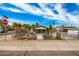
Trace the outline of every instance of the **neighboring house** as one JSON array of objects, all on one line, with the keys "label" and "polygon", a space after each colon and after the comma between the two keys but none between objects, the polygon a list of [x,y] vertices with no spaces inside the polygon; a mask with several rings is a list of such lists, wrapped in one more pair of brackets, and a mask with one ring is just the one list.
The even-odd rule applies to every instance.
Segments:
[{"label": "neighboring house", "polygon": [[66,35],[70,37],[77,38],[79,38],[79,29],[75,27],[63,27],[68,30],[66,31],[68,32],[62,32],[62,29],[64,28],[60,27],[55,28],[58,30],[56,31],[60,33],[65,35],[62,35],[66,37]]},{"label": "neighboring house", "polygon": [[79,32],[78,28],[68,28],[68,35],[70,35],[75,38],[78,38]]},{"label": "neighboring house", "polygon": [[35,33],[44,33],[46,31],[46,27],[40,26],[36,28],[33,29],[37,32]]}]

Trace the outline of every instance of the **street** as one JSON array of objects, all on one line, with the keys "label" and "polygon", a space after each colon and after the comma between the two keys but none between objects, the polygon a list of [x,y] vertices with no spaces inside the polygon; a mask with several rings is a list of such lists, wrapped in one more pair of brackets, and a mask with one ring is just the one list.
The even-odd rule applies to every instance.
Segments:
[{"label": "street", "polygon": [[25,55],[28,56],[26,55],[31,56],[35,55],[38,56],[36,55],[41,56],[72,56],[70,55],[75,56],[79,56],[79,40],[16,40],[12,39],[10,40],[6,40],[8,41],[2,40],[0,40],[0,55],[9,55],[18,56],[16,55],[21,56],[19,55],[23,56]]}]

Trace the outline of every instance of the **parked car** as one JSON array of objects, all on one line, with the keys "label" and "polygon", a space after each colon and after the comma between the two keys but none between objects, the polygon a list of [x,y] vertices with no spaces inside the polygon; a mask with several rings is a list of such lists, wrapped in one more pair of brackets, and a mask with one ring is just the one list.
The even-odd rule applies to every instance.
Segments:
[{"label": "parked car", "polygon": [[7,31],[4,30],[0,30],[0,33],[4,33],[9,31],[5,30]]}]

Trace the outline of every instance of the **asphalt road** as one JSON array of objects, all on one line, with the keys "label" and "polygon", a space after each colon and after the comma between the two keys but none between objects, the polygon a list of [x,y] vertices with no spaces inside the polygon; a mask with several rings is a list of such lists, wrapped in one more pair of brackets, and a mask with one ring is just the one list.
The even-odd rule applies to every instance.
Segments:
[{"label": "asphalt road", "polygon": [[0,51],[0,56],[79,56],[79,51]]}]

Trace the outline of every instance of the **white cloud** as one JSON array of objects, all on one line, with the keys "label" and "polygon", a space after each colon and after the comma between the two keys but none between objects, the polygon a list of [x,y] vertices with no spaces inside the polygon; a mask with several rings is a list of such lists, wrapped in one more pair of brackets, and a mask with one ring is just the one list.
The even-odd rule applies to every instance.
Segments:
[{"label": "white cloud", "polygon": [[21,13],[25,13],[25,12],[18,9],[17,8],[5,7],[1,6],[3,7],[0,6],[0,8],[4,10],[8,10],[12,12]]},{"label": "white cloud", "polygon": [[[44,4],[45,3],[41,4],[39,3],[38,5],[42,8],[43,12],[43,15],[41,15],[45,18],[49,18],[47,19],[54,20],[52,19],[56,20],[54,19],[59,20],[66,21],[65,12],[62,8],[62,5],[60,4],[56,4],[52,5],[55,7],[51,10],[51,8],[47,7],[47,4],[46,3]],[[59,14],[55,14],[52,10],[56,10]]]},{"label": "white cloud", "polygon": [[[70,23],[76,26],[79,25],[79,23],[78,25],[79,19],[78,21],[79,17],[77,16],[72,15],[66,12],[65,11],[62,7],[62,4],[58,3],[54,5],[55,10],[60,14],[54,14],[50,8],[46,6],[48,5],[40,3],[38,4],[41,8],[42,9],[35,7],[31,6],[27,4],[21,3],[16,4],[18,3],[12,3],[12,4],[17,6],[24,10],[26,13],[30,13],[36,15],[41,16],[45,18],[47,18],[52,20],[55,19],[53,20],[57,19],[55,20],[61,20],[67,22],[67,20],[66,16],[68,16],[69,20],[69,22],[72,22]],[[24,12],[18,9],[8,8],[3,8],[9,10],[13,12],[19,12],[23,13]],[[78,5],[79,5],[79,4],[78,3]],[[0,6],[0,8],[1,8],[1,7]],[[12,21],[12,20],[11,19],[11,21]],[[16,21],[16,20],[15,19],[15,21]],[[17,22],[18,22],[18,21],[17,20]]]},{"label": "white cloud", "polygon": [[57,15],[55,14],[50,10],[52,9],[49,9],[49,8],[44,5],[46,4],[40,4],[42,3],[38,4],[42,9],[42,10],[36,7],[31,6],[27,4],[22,3],[18,4],[16,3],[12,3],[15,5],[21,8],[27,12],[37,15],[43,15],[41,16],[45,15],[49,15],[52,16],[50,15],[55,16]]},{"label": "white cloud", "polygon": [[16,4],[18,3],[12,3],[15,5],[23,9],[24,11],[29,12],[36,15],[40,15],[44,13],[38,8],[34,7],[33,7],[27,4],[22,3]]},{"label": "white cloud", "polygon": [[9,10],[13,12],[15,12],[24,13],[24,12],[18,9],[14,8],[7,8],[7,10]]},{"label": "white cloud", "polygon": [[[78,18],[79,20],[79,15],[73,15],[66,12],[64,11],[66,10],[62,9],[62,4],[55,4],[55,8],[58,12],[59,14],[53,17],[53,16],[48,17],[50,16],[44,16],[45,18],[52,19],[56,20],[54,19],[59,20],[65,21],[65,22],[73,25],[74,26],[79,26],[79,22]],[[69,18],[66,17],[67,15],[68,17]]]},{"label": "white cloud", "polygon": [[64,9],[62,9],[62,4],[58,3],[60,4],[56,4],[55,7],[55,9],[58,11],[59,15],[57,15],[57,18],[62,20],[65,21],[66,21],[66,17],[65,17],[67,13],[66,13]]},{"label": "white cloud", "polygon": [[43,11],[43,15],[55,16],[57,15],[53,13],[51,9],[48,8],[46,4],[43,4],[39,3],[39,5],[42,9]]},{"label": "white cloud", "polygon": [[77,16],[73,16],[75,15],[68,14],[69,20],[70,23],[74,26],[79,26],[79,15]]},{"label": "white cloud", "polygon": [[[56,20],[54,19],[59,20],[66,21],[65,14],[64,16],[65,12],[62,8],[61,6],[63,5],[59,4],[55,4],[54,6],[56,8],[52,10],[56,10],[59,14],[54,14],[51,9],[47,8],[49,7],[44,6],[44,4],[39,4],[42,8],[44,11],[44,15],[42,15],[46,18],[53,20],[53,19]],[[46,5],[46,4],[45,3],[45,5]]]}]

